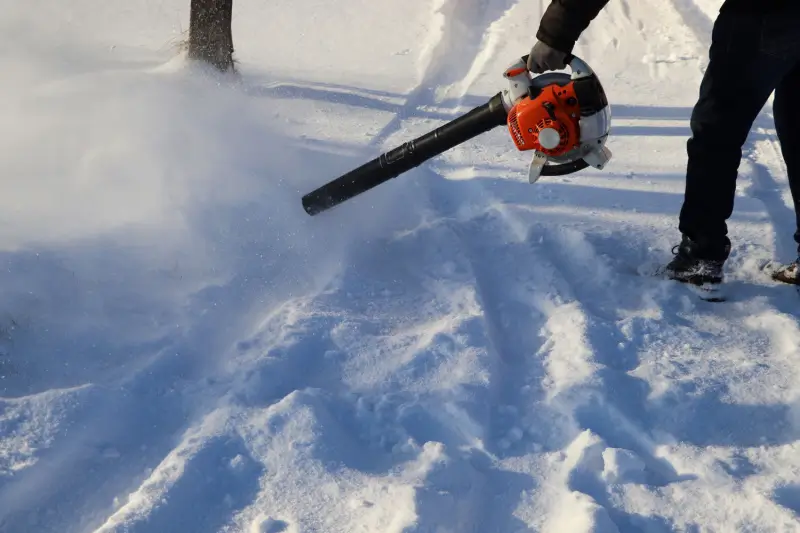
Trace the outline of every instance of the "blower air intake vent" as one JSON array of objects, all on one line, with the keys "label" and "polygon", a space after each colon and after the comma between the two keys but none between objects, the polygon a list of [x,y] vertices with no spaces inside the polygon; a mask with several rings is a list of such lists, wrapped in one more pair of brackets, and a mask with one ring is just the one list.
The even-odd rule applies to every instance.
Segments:
[{"label": "blower air intake vent", "polygon": [[525,141],[518,123],[516,106],[511,109],[508,117],[508,121],[509,129],[517,146],[520,147],[525,146]]}]

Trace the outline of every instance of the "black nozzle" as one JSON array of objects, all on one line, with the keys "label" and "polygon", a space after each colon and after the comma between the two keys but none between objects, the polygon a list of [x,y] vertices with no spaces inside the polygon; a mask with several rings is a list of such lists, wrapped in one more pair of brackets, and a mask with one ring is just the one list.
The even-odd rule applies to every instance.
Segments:
[{"label": "black nozzle", "polygon": [[302,205],[309,215],[315,215],[369,190],[420,165],[430,159],[462,143],[499,126],[506,124],[507,115],[502,98],[502,93],[498,93],[486,103],[428,133],[389,151],[309,193],[302,197]]}]

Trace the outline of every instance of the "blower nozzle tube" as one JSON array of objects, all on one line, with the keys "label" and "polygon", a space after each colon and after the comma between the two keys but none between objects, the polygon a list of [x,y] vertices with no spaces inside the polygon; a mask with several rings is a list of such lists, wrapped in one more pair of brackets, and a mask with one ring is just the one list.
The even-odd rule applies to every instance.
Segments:
[{"label": "blower nozzle tube", "polygon": [[498,93],[486,103],[430,132],[389,151],[309,193],[302,197],[302,204],[306,212],[313,216],[367,191],[391,179],[460,144],[494,128],[506,124],[507,114],[503,101],[502,93]]}]

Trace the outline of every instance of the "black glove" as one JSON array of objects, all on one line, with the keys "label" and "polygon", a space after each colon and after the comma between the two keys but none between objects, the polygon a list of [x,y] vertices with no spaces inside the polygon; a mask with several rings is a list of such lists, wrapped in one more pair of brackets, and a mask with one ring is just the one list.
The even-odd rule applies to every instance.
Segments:
[{"label": "black glove", "polygon": [[529,56],[527,64],[527,68],[532,72],[538,74],[550,70],[560,70],[566,68],[566,61],[568,54],[557,50],[548,45],[542,41],[538,41],[533,47]]}]

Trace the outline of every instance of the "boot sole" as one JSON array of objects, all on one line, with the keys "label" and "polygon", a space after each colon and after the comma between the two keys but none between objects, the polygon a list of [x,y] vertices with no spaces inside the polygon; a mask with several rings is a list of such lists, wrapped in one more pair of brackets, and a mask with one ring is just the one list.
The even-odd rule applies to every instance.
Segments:
[{"label": "boot sole", "polygon": [[699,285],[690,283],[684,283],[688,288],[700,298],[705,301],[715,303],[719,303],[726,302],[728,299],[720,283],[704,283]]},{"label": "boot sole", "polygon": [[683,279],[670,276],[662,264],[652,264],[645,266],[641,266],[636,269],[636,273],[639,275],[677,282],[680,286],[686,286],[691,292],[702,300],[715,303],[719,303],[727,301],[728,299],[723,287],[722,279],[715,277],[707,277],[695,278],[692,280]]},{"label": "boot sole", "polygon": [[795,278],[793,279],[782,277],[779,272],[783,264],[771,260],[769,260],[761,265],[761,270],[774,281],[797,287],[800,291],[800,279]]}]

